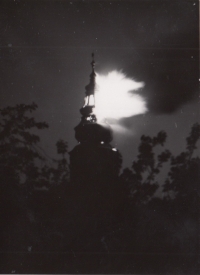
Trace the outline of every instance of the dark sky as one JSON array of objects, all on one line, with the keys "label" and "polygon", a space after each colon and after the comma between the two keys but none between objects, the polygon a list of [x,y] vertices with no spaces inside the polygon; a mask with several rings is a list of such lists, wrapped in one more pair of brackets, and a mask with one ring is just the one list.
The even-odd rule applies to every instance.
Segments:
[{"label": "dark sky", "polygon": [[123,156],[125,166],[129,166],[136,155],[139,139],[142,134],[155,135],[161,130],[165,130],[169,136],[166,146],[176,154],[182,151],[185,146],[185,139],[189,132],[192,125],[199,120],[199,98],[198,39],[199,35],[198,16],[198,1],[159,1],[155,0],[125,1],[66,1],[42,0],[38,1],[0,0],[0,65],[1,69],[0,84],[1,88],[0,101],[0,107],[21,103],[30,103],[34,101],[39,107],[36,115],[38,119],[49,123],[50,128],[42,134],[43,146],[49,155],[54,155],[55,149],[54,143],[60,138],[67,140],[71,150],[76,143],[73,128],[79,123],[80,117],[79,110],[83,103],[84,89],[89,80],[91,56],[92,51],[95,51],[96,69],[97,73],[103,73],[113,70],[122,70],[128,76],[136,80],[145,82],[145,87],[141,92],[146,99],[149,112],[145,114],[122,120],[120,123],[129,129],[129,134],[115,134],[114,144],[119,148]]}]

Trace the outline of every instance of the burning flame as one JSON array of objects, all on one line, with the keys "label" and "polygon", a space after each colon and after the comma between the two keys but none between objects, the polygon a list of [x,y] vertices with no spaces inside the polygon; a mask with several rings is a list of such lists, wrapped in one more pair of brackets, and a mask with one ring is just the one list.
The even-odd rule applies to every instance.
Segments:
[{"label": "burning flame", "polygon": [[143,97],[133,92],[145,86],[143,82],[137,82],[132,79],[128,78],[121,72],[115,71],[111,71],[107,75],[103,75],[97,74],[96,78],[96,82],[97,86],[95,94],[95,113],[99,121],[102,121],[107,118],[109,119],[113,119],[117,120],[121,118],[128,117],[144,113],[147,111],[146,103]]}]

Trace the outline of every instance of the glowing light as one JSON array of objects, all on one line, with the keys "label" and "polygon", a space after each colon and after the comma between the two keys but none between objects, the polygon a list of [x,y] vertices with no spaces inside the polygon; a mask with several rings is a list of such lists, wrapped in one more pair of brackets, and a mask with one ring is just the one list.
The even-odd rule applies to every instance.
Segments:
[{"label": "glowing light", "polygon": [[104,118],[119,119],[124,117],[128,117],[144,113],[147,111],[146,103],[143,97],[133,92],[145,86],[143,82],[137,82],[132,79],[128,78],[121,72],[115,71],[111,71],[107,75],[103,75],[97,74],[96,80],[97,86],[95,93],[95,113],[99,121],[106,119]]},{"label": "glowing light", "polygon": [[90,96],[85,97],[85,102],[84,106],[88,106],[86,105],[90,106],[93,106],[95,103],[94,99],[94,95],[90,95]]}]

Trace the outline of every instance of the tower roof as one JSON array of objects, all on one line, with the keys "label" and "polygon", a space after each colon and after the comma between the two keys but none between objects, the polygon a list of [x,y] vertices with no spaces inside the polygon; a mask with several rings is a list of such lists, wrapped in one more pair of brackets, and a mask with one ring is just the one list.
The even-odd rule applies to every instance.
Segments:
[{"label": "tower roof", "polygon": [[93,113],[93,109],[95,106],[94,98],[95,88],[95,78],[96,76],[94,68],[95,68],[94,53],[92,53],[92,60],[91,64],[92,68],[92,72],[90,75],[90,80],[89,84],[84,88],[86,88],[86,92],[85,105],[80,109],[80,113],[82,114],[81,122],[75,128],[75,136],[78,141],[82,143],[98,143],[98,144],[102,142],[108,143],[113,140],[112,139],[112,131],[109,125],[100,123],[97,123],[97,121],[95,113]]}]

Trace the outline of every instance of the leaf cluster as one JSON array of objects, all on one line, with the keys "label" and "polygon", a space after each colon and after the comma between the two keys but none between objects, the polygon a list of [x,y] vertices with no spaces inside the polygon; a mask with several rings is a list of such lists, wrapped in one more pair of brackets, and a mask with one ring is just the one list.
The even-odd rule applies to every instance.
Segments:
[{"label": "leaf cluster", "polygon": [[167,138],[167,134],[163,131],[162,131],[157,134],[157,136],[152,138],[148,136],[142,135],[139,147],[139,154],[137,155],[137,159],[133,162],[132,166],[132,170],[126,168],[123,172],[121,176],[122,180],[129,184],[130,188],[131,196],[133,197],[134,201],[138,203],[143,202],[147,202],[154,194],[158,187],[158,183],[156,180],[156,175],[158,175],[164,163],[168,161],[171,155],[169,150],[164,151],[157,156],[154,149],[158,146],[163,146]]},{"label": "leaf cluster", "polygon": [[[0,161],[1,185],[15,184],[21,186],[23,185],[32,189],[36,186],[49,186],[58,184],[67,180],[69,173],[68,164],[65,155],[67,152],[67,144],[65,141],[59,140],[56,145],[58,154],[62,154],[62,160],[56,160],[50,159],[49,163],[47,160],[46,155],[39,145],[40,140],[39,136],[34,133],[38,130],[48,129],[48,124],[45,122],[37,122],[34,117],[30,116],[37,108],[37,104],[33,103],[29,105],[20,104],[13,107],[7,107],[0,110]],[[51,162],[53,165],[48,164]]]},{"label": "leaf cluster", "polygon": [[193,201],[195,197],[199,197],[198,190],[199,181],[200,157],[193,157],[194,153],[197,148],[197,143],[200,138],[200,125],[196,122],[191,129],[190,135],[186,139],[187,144],[186,146],[186,150],[178,155],[174,157],[173,155],[171,158],[171,167],[169,172],[168,177],[165,182],[164,189],[164,193],[165,191],[167,195],[172,190],[176,198],[184,198],[188,197]]}]

